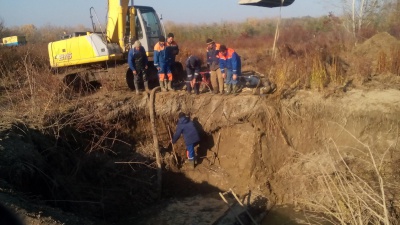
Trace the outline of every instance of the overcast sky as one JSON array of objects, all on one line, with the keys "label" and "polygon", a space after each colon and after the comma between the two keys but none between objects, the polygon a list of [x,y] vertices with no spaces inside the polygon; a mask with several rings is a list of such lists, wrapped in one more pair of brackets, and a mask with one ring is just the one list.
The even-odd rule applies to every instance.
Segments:
[{"label": "overcast sky", "polygon": [[[0,17],[7,27],[18,26],[28,24],[33,24],[38,27],[44,26],[49,24],[56,26],[72,26],[83,25],[87,27],[91,27],[91,23],[89,11],[90,7],[94,7],[100,21],[105,24],[107,0],[0,0]],[[274,9],[254,6],[239,5],[237,0],[134,0],[135,5],[143,5],[152,6],[163,17],[164,21],[172,21],[176,23],[209,23],[227,21],[242,21],[248,18],[267,18],[278,17],[280,13],[279,7]],[[281,13],[282,17],[296,17],[309,16],[316,17],[326,15],[330,12],[340,15],[340,9],[333,6],[323,0],[296,0],[292,5],[282,8]]]}]

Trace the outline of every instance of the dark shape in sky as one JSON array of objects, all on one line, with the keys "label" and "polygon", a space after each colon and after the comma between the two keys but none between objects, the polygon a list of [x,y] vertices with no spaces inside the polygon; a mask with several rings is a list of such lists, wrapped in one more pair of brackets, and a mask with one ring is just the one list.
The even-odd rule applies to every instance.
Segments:
[{"label": "dark shape in sky", "polygon": [[249,5],[265,7],[274,8],[272,7],[288,6],[292,4],[295,0],[284,0],[282,3],[282,0],[239,0],[239,4],[242,5]]}]

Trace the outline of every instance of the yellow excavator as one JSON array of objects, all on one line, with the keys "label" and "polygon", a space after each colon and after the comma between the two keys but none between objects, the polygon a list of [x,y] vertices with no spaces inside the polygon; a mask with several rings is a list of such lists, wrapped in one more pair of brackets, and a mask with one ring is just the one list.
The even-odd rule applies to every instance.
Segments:
[{"label": "yellow excavator", "polygon": [[148,56],[151,57],[153,53],[153,46],[157,43],[159,36],[165,35],[165,31],[154,9],[148,6],[128,6],[129,0],[108,0],[108,14],[106,30],[98,32],[76,32],[72,34],[63,36],[64,39],[49,43],[48,46],[49,59],[51,68],[55,69],[64,67],[103,62],[112,62],[121,60],[125,60],[127,54],[131,45],[135,40],[139,40],[147,51]]},{"label": "yellow excavator", "polygon": [[[63,35],[61,40],[48,43],[48,50],[50,65],[53,71],[59,71],[59,69],[77,66],[97,64],[107,65],[113,63],[126,62],[128,52],[134,42],[138,39],[147,52],[150,63],[149,68],[153,70],[152,63],[153,49],[158,40],[161,35],[165,36],[165,30],[155,10],[151,7],[134,5],[132,0],[129,7],[129,0],[108,0],[107,24],[105,31],[101,30],[101,25],[99,31],[93,26],[93,32],[78,32]],[[292,4],[295,0],[239,0],[239,4],[244,5],[250,5],[266,7],[273,7],[286,6]],[[179,74],[183,73],[182,64],[178,63],[174,67],[174,77]],[[129,88],[133,89],[133,83],[129,82],[133,73],[128,69],[126,75]],[[75,79],[76,74],[73,74],[72,78],[67,79],[67,83],[70,83],[71,79]],[[93,6],[90,11],[93,25],[92,10],[94,11]],[[152,73],[158,73],[154,69]]]},{"label": "yellow excavator", "polygon": [[[72,67],[85,67],[93,65],[102,65],[102,68],[107,67],[114,64],[126,62],[128,52],[134,42],[138,39],[146,50],[151,65],[152,61],[153,49],[158,40],[161,35],[165,36],[165,30],[156,12],[152,7],[146,6],[138,6],[134,5],[132,0],[129,7],[129,0],[108,0],[107,24],[105,32],[99,25],[100,32],[93,26],[93,32],[75,32],[71,34],[64,34],[60,40],[48,43],[48,52],[51,69],[55,72]],[[65,76],[64,80],[68,85],[90,81],[94,76],[92,70],[84,70],[78,73],[72,73]],[[133,75],[129,68],[126,75],[129,88],[133,89]],[[93,25],[93,14],[94,10],[92,6],[90,11]],[[93,75],[90,79],[86,78],[88,74]],[[150,66],[150,67],[156,75],[156,70]]]},{"label": "yellow excavator", "polygon": [[[128,6],[129,0],[108,0],[108,15],[106,31],[96,32],[94,27],[94,32],[76,32],[68,36],[63,36],[63,40],[52,42],[48,44],[48,49],[50,65],[53,69],[70,66],[95,63],[102,62],[124,60],[130,46],[135,40],[139,40],[147,51],[148,56],[152,56],[152,50],[160,35],[165,35],[165,31],[154,9],[148,6],[134,6],[131,0],[131,6]],[[251,5],[267,7],[273,7],[286,6],[292,4],[295,0],[239,0],[239,4],[244,5]]]}]

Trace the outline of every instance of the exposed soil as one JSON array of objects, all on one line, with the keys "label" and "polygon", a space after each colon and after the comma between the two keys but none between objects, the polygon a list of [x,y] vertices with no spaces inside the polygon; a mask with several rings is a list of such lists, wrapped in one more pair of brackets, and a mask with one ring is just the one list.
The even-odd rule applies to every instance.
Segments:
[{"label": "exposed soil", "polygon": [[[369,174],[371,170],[358,163],[355,159],[368,159],[368,154],[360,150],[368,146],[380,160],[380,170],[388,184],[387,190],[393,205],[393,213],[399,213],[399,201],[398,197],[400,150],[398,143],[400,132],[400,76],[388,74],[379,74],[361,82],[354,81],[343,87],[320,92],[308,90],[297,90],[283,98],[276,93],[269,95],[254,95],[249,89],[236,96],[213,95],[209,93],[189,95],[183,91],[158,93],[155,100],[156,122],[163,164],[163,174],[162,199],[157,197],[155,158],[149,116],[147,95],[138,96],[122,85],[111,90],[103,88],[84,96],[72,96],[73,101],[44,117],[42,123],[25,121],[23,116],[16,116],[7,110],[13,106],[1,103],[2,115],[0,122],[0,201],[20,215],[26,224],[56,225],[95,224],[217,224],[228,208],[217,194],[231,189],[242,199],[248,198],[251,203],[258,202],[258,206],[269,209],[275,205],[291,204],[298,207],[298,200],[311,196],[316,181],[308,177],[317,169],[310,161],[302,161],[306,157],[318,156],[334,146],[343,152],[345,160],[357,170],[362,170]],[[202,140],[197,148],[198,164],[194,170],[182,164],[186,153],[182,138],[174,147],[170,144],[169,130],[174,131],[177,116],[180,111],[187,112],[202,132]],[[124,80],[124,66],[112,72],[115,79]],[[370,49],[379,41],[374,39],[366,46],[360,46],[357,52],[365,54],[361,48]],[[388,43],[387,36],[383,35],[379,40]],[[174,160],[174,151],[177,155],[178,163]]]}]

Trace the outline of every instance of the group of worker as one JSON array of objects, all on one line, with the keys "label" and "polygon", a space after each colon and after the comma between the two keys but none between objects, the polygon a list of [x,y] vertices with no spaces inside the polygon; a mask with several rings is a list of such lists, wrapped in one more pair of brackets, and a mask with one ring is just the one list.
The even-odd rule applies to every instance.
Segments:
[{"label": "group of worker", "polygon": [[[160,36],[158,41],[154,47],[154,65],[158,71],[158,75],[162,91],[173,90],[172,85],[172,80],[173,78],[171,68],[173,62],[175,62],[175,58],[179,53],[179,48],[177,44],[174,40],[174,35],[171,33],[169,33],[166,40],[164,36]],[[139,94],[139,83],[140,79],[142,77],[144,86],[146,92],[149,92],[148,79],[148,75],[147,71],[148,67],[148,58],[145,49],[138,40],[134,42],[133,47],[129,50],[128,55],[128,61],[129,67],[133,73],[135,90],[136,90],[136,94]]]},{"label": "group of worker", "polygon": [[[212,89],[214,94],[229,94],[238,92],[238,77],[241,72],[241,62],[240,57],[232,48],[228,48],[224,45],[219,44],[209,38],[206,40],[207,48],[207,66],[209,70]],[[173,91],[172,84],[173,77],[171,68],[179,51],[178,45],[174,40],[174,34],[169,33],[166,40],[164,36],[159,36],[159,40],[154,47],[154,66],[157,67],[160,86],[162,91]],[[178,121],[176,131],[171,140],[172,144],[176,143],[180,136],[183,135],[185,141],[187,152],[187,161],[194,169],[195,165],[195,147],[200,140],[200,135],[193,122],[185,113],[181,112],[178,116]],[[134,75],[134,84],[137,95],[139,92],[139,83],[141,77],[143,80],[145,91],[149,92],[147,68],[148,66],[148,59],[144,48],[139,41],[136,41],[128,54],[128,64]],[[199,94],[199,85],[197,81],[200,77],[200,72],[202,64],[200,58],[194,55],[190,55],[185,62],[187,76],[186,81],[186,89],[188,93],[192,93],[192,89],[195,94]]]},{"label": "group of worker", "polygon": [[[209,70],[212,89],[214,94],[229,94],[239,92],[238,81],[238,77],[241,73],[241,61],[240,57],[232,48],[228,48],[224,45],[215,42],[208,37],[206,41],[207,47],[207,66]],[[174,39],[174,33],[169,33],[166,40],[164,36],[159,36],[159,40],[154,47],[154,65],[157,69],[160,86],[162,91],[173,91],[172,82],[173,78],[172,71],[172,67],[176,57],[179,53],[179,49],[178,45]],[[134,75],[134,84],[137,95],[139,92],[139,83],[141,77],[143,80],[145,91],[149,93],[147,67],[148,59],[144,48],[139,41],[135,41],[133,47],[128,54],[128,64]],[[194,55],[190,55],[187,59],[185,64],[187,76],[186,81],[186,89],[188,93],[192,93],[192,89],[195,94],[200,94],[198,81],[200,77],[200,72],[202,64],[200,58]]]}]

